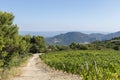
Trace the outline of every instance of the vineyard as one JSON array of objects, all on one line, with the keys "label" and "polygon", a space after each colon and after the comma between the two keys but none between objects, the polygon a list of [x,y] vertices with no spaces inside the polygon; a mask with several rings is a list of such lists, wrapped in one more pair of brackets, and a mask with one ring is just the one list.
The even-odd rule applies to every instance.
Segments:
[{"label": "vineyard", "polygon": [[72,51],[74,50],[70,50],[68,51],[51,52],[50,53],[41,55],[40,58],[48,65],[53,68],[57,70],[63,70],[63,72],[64,72],[80,75],[83,79],[84,80],[120,80],[120,53],[119,51],[109,50],[80,50]]}]

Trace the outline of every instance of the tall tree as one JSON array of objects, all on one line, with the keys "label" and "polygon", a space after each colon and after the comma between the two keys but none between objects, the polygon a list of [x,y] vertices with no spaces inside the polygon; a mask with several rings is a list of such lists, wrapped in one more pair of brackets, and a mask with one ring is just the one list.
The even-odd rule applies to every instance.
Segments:
[{"label": "tall tree", "polygon": [[33,36],[31,39],[31,43],[32,45],[30,51],[34,53],[44,52],[46,48],[44,38],[41,36]]}]

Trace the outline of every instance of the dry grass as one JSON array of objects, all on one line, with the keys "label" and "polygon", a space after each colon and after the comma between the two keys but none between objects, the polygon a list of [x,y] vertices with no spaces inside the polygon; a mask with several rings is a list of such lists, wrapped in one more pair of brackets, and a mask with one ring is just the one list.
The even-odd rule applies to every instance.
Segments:
[{"label": "dry grass", "polygon": [[8,69],[3,73],[5,74],[2,73],[2,69],[0,69],[0,74],[1,74],[5,75],[3,77],[3,79],[1,79],[1,75],[0,78],[0,80],[11,80],[9,79],[12,78],[16,76],[20,76],[21,73],[22,75],[22,67],[26,66],[28,62],[28,61],[30,58],[24,62],[18,67],[14,67],[8,70]]}]

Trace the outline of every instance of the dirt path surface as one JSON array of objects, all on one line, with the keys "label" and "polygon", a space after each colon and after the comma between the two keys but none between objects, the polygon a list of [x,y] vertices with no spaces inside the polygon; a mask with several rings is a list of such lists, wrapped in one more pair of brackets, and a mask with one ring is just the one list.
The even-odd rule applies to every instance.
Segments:
[{"label": "dirt path surface", "polygon": [[81,79],[76,75],[72,75],[58,71],[55,71],[48,68],[39,58],[39,54],[34,54],[33,56],[28,62],[27,66],[23,67],[23,73],[19,76],[12,79],[10,80],[83,80]]}]

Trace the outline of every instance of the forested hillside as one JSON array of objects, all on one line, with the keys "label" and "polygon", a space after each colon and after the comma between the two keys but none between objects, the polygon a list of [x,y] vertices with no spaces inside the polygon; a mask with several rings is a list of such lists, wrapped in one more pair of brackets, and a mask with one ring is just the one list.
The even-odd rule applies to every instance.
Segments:
[{"label": "forested hillside", "polygon": [[15,24],[13,24],[14,17],[12,13],[2,12],[0,12],[0,80],[4,80],[4,78],[6,78],[9,73],[7,73],[11,68],[16,67],[17,67],[22,63],[28,59],[28,58],[31,54],[32,53],[40,52],[44,52],[45,48],[45,45],[44,38],[40,36],[34,36],[32,37],[28,35],[26,36],[22,36],[18,35],[18,26]]},{"label": "forested hillside", "polygon": [[46,43],[48,44],[61,45],[68,45],[72,43],[73,42],[82,43],[86,43],[91,42],[97,40],[94,38],[89,36],[89,35],[79,32],[69,32],[67,33],[58,35],[50,38],[46,38]]},{"label": "forested hillside", "polygon": [[73,42],[85,44],[86,43],[90,43],[97,40],[98,41],[109,40],[116,37],[120,37],[120,31],[116,32],[107,34],[103,34],[97,33],[87,34],[79,32],[69,32],[67,33],[54,36],[55,37],[47,38],[45,39],[47,44],[58,45],[68,45],[72,43]]},{"label": "forested hillside", "polygon": [[109,49],[120,50],[120,37],[117,37],[110,40],[100,41],[98,41],[92,42],[91,44],[96,46],[97,48],[102,49]]}]

